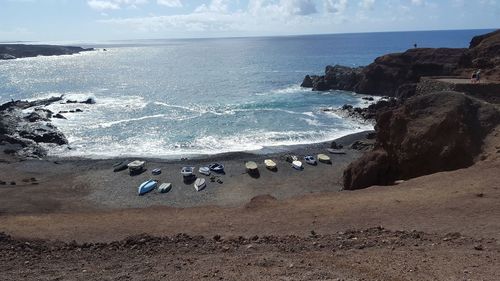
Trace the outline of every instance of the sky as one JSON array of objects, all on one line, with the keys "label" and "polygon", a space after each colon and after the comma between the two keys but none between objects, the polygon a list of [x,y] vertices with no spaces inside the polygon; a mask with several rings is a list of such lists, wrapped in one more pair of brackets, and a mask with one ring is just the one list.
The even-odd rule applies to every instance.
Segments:
[{"label": "sky", "polygon": [[500,28],[500,0],[302,0],[109,0],[0,0],[0,41],[104,41],[108,40],[219,37],[260,36],[395,31],[431,30]]}]

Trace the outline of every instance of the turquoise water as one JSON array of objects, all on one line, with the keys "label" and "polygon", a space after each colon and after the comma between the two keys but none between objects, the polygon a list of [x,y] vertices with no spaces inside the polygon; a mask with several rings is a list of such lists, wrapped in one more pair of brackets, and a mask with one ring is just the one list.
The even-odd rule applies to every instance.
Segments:
[{"label": "turquoise water", "polygon": [[29,58],[10,61],[0,61],[0,102],[22,98],[36,98],[64,94],[66,98],[81,100],[92,97],[98,102],[93,105],[56,104],[50,107],[53,111],[81,108],[83,113],[66,114],[67,120],[54,120],[55,124],[68,136],[71,148],[55,148],[50,151],[55,155],[80,156],[98,158],[139,155],[157,157],[170,157],[261,149],[265,147],[320,142],[362,130],[371,129],[372,125],[342,118],[334,114],[322,111],[323,108],[340,106],[346,103],[363,106],[367,105],[358,94],[338,91],[319,93],[298,87],[304,76],[313,73],[322,73],[326,64],[341,64],[351,66],[366,65],[382,54],[407,50],[416,42],[420,47],[467,47],[472,36],[487,32],[479,30],[464,31],[412,32],[255,38],[129,41],[93,43],[88,45],[108,49],[71,56]]}]

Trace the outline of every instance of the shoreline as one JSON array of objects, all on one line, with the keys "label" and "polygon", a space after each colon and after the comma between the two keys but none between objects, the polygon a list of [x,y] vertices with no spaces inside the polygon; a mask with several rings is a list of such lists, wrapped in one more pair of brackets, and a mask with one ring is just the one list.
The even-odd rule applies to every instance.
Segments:
[{"label": "shoreline", "polygon": [[[221,161],[226,160],[232,160],[242,158],[250,158],[255,157],[262,159],[277,156],[288,153],[303,154],[310,150],[322,149],[329,148],[330,144],[334,141],[347,147],[354,142],[361,139],[369,133],[374,133],[374,130],[366,130],[355,133],[350,133],[340,137],[329,140],[302,144],[267,146],[257,150],[237,151],[223,152],[211,154],[187,154],[185,158],[179,155],[174,155],[165,157],[131,156],[121,156],[97,158],[90,157],[54,155],[50,154],[42,159],[40,160],[55,161],[112,161],[110,160],[118,161],[130,159],[142,159],[146,161],[152,161],[162,163],[176,163],[191,160],[205,161],[212,160],[217,160]],[[324,154],[328,154],[325,150]]]},{"label": "shoreline", "polygon": [[[340,155],[329,154],[326,149],[330,147],[331,141],[307,145],[298,145],[287,147],[287,152],[254,154],[246,152],[233,152],[187,159],[117,158],[100,160],[80,158],[46,158],[42,160],[30,160],[8,163],[0,163],[0,179],[6,183],[15,182],[15,186],[0,186],[0,215],[33,213],[76,212],[92,210],[110,210],[161,206],[182,208],[216,206],[223,207],[237,207],[246,204],[256,197],[265,195],[280,200],[313,193],[335,192],[342,189],[342,172],[347,165],[362,155],[362,151],[347,148],[354,142],[365,139],[370,130],[337,138],[335,142],[344,146],[346,154]],[[198,172],[199,166],[205,166],[214,162],[222,162],[225,166],[225,174],[216,174],[214,182],[206,175],[207,188],[197,193],[192,182],[184,181],[180,171],[183,166],[195,166],[195,174],[201,176]],[[113,164],[124,159],[131,161],[138,159],[146,161],[146,171],[138,175],[130,176],[127,170],[113,173]],[[155,178],[159,183],[170,182],[174,186],[170,192],[162,194],[155,190],[143,196],[137,196],[137,188],[142,182]],[[323,152],[331,157],[332,164],[319,163],[315,166],[311,166],[302,161],[305,155],[316,155]],[[304,170],[296,171],[284,158],[285,153],[297,155],[304,165]],[[245,161],[254,161],[258,164],[259,172],[257,177],[248,175],[244,165]],[[278,164],[278,170],[274,172],[266,169],[263,162],[269,157]],[[159,167],[163,172],[157,176],[152,175],[151,171]],[[223,183],[215,182],[219,178]]]}]

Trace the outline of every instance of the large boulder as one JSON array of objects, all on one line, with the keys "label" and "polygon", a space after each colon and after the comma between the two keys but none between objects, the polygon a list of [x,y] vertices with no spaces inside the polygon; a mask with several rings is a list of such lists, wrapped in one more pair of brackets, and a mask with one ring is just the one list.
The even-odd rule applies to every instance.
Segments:
[{"label": "large boulder", "polygon": [[420,96],[416,96],[409,99],[396,109],[387,111],[378,115],[376,128],[377,134],[375,150],[367,153],[358,160],[350,164],[344,172],[344,188],[348,190],[364,188],[373,185],[384,185],[399,179],[407,179],[441,171],[453,170],[469,166],[473,163],[476,156],[480,153],[484,138],[496,126],[500,124],[500,112],[492,105],[481,102],[457,92],[438,92]]}]

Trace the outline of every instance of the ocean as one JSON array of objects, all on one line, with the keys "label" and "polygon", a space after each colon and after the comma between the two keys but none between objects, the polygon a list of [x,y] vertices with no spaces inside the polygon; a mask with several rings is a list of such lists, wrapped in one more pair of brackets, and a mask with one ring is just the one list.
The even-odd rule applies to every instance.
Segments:
[{"label": "ocean", "polygon": [[262,151],[289,145],[315,143],[374,128],[372,124],[344,118],[321,109],[339,107],[345,104],[365,107],[369,103],[356,93],[339,91],[315,92],[299,87],[305,74],[322,74],[326,65],[362,66],[371,63],[376,57],[388,53],[405,51],[416,44],[420,47],[467,47],[471,38],[490,30],[463,30],[457,31],[401,32],[273,37],[165,40],[145,40],[86,43],[85,47],[97,47],[97,51],[68,56],[27,58],[0,62],[0,103],[16,99],[31,99],[62,95],[71,100],[95,99],[96,104],[55,104],[48,107],[54,111],[80,109],[84,112],[64,114],[68,120],[54,119],[53,123],[66,135],[70,143],[68,147],[50,147],[50,155],[101,158],[142,156],[164,158],[171,158],[239,151]]}]

